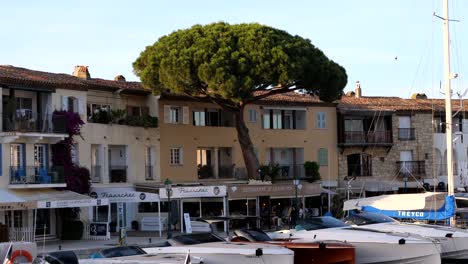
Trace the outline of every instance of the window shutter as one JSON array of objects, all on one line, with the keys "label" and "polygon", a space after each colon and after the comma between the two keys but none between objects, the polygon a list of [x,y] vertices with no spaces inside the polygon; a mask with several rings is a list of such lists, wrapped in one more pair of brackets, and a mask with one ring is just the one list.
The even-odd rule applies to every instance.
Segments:
[{"label": "window shutter", "polygon": [[149,107],[143,106],[145,107],[141,107],[141,115],[144,116],[149,116]]},{"label": "window shutter", "polygon": [[78,114],[81,115],[85,115],[85,102],[84,97],[80,97],[78,100]]},{"label": "window shutter", "polygon": [[170,123],[170,112],[171,106],[169,105],[164,105],[164,123]]},{"label": "window shutter", "polygon": [[68,96],[63,96],[62,94],[61,99],[61,110],[66,111],[68,110]]},{"label": "window shutter", "polygon": [[322,128],[326,128],[326,114],[324,111],[322,114]]},{"label": "window shutter", "polygon": [[189,124],[189,108],[187,106],[183,106],[185,107],[182,107],[183,112],[183,116],[182,123],[185,124]]},{"label": "window shutter", "polygon": [[183,149],[181,146],[179,149],[179,164],[182,165],[183,165],[183,158],[184,156]]},{"label": "window shutter", "polygon": [[20,145],[21,149],[22,159],[22,163],[19,165],[23,168],[27,167],[26,166],[26,145],[25,143],[21,143]]},{"label": "window shutter", "polygon": [[45,154],[44,152],[45,158],[45,168],[47,168],[48,170],[49,166],[49,146],[47,143],[44,147]]}]

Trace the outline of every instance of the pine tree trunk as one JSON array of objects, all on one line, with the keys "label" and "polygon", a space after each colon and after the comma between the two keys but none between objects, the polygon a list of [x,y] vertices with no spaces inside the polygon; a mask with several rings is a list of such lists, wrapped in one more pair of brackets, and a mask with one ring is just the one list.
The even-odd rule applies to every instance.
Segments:
[{"label": "pine tree trunk", "polygon": [[239,110],[234,112],[235,124],[237,132],[239,144],[240,144],[247,173],[249,179],[259,179],[258,168],[259,170],[259,162],[255,154],[254,150],[254,146],[251,140],[247,126],[246,126],[243,114],[244,108],[242,105]]}]

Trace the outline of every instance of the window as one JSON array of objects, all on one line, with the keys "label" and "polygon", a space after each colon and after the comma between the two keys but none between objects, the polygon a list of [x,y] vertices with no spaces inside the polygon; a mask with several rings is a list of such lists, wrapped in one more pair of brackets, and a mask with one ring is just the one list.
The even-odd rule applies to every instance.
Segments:
[{"label": "window", "polygon": [[10,144],[10,165],[14,167],[19,167],[24,166],[25,162],[24,144]]},{"label": "window", "polygon": [[37,144],[35,145],[34,146],[34,164],[36,167],[43,168],[47,168],[48,166],[48,154],[47,147],[49,146],[42,144]]},{"label": "window", "polygon": [[171,105],[169,115],[169,119],[170,123],[175,123],[173,124],[181,123],[181,108],[179,107],[172,107]]},{"label": "window", "polygon": [[256,109],[249,109],[249,122],[253,123],[257,122],[257,113]]},{"label": "window", "polygon": [[170,151],[170,164],[173,165],[181,165],[182,163],[182,148],[171,148]]},{"label": "window", "polygon": [[146,147],[145,154],[145,179],[148,180],[153,180],[153,166],[152,161],[153,163],[152,156],[152,148],[150,147]]},{"label": "window", "polygon": [[279,110],[274,110],[272,116],[272,128],[275,129],[282,129],[282,112]]},{"label": "window", "polygon": [[268,110],[264,112],[262,116],[262,128],[266,129],[270,129],[271,128],[270,123],[270,111]]},{"label": "window", "polygon": [[317,128],[324,129],[326,128],[326,113],[324,112],[318,112],[317,115]]},{"label": "window", "polygon": [[79,159],[78,144],[74,143],[76,144],[72,144],[70,150],[71,160],[73,164],[79,165]]},{"label": "window", "polygon": [[89,121],[92,118],[93,114],[96,114],[100,112],[101,111],[105,111],[109,113],[110,113],[111,107],[111,105],[109,104],[96,104],[92,103],[87,105],[87,116]]},{"label": "window", "polygon": [[6,211],[5,214],[5,222],[8,227],[13,228],[13,227],[18,228],[23,227],[23,211],[16,210],[14,211]]},{"label": "window", "polygon": [[372,176],[372,156],[365,153],[355,153],[357,154],[352,154],[347,156],[348,176]]},{"label": "window", "polygon": [[[156,202],[140,202],[138,206],[138,212],[141,213],[157,213],[158,211],[158,203]],[[163,211],[163,206],[161,206],[161,211],[167,212],[167,204],[164,209]],[[162,201],[161,204],[162,205],[163,205]]]},{"label": "window", "polygon": [[318,162],[320,166],[328,166],[328,150],[324,148],[320,148],[318,151]]},{"label": "window", "polygon": [[193,112],[193,125],[196,126],[206,126],[206,114],[204,110],[196,110],[194,111]]}]

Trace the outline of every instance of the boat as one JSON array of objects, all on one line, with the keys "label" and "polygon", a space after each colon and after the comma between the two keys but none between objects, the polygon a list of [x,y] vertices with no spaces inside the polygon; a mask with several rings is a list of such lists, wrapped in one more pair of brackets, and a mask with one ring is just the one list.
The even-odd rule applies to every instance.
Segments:
[{"label": "boat", "polygon": [[258,243],[242,243],[228,242],[214,233],[194,233],[192,234],[185,234],[176,236],[166,241],[155,247],[139,248],[134,246],[122,248],[118,247],[102,250],[92,255],[95,259],[80,260],[80,264],[103,263],[144,263],[140,260],[154,261],[150,263],[166,263],[157,261],[164,260],[173,261],[168,263],[176,263],[189,252],[192,259],[192,263],[202,263],[206,264],[215,263],[238,264],[236,263],[281,264],[294,264],[294,252],[286,248],[279,245],[264,244]]},{"label": "boat", "polygon": [[294,251],[294,264],[310,264],[314,263],[331,264],[355,264],[355,248],[351,245],[347,243],[335,241],[319,241],[315,242],[299,241],[295,241],[290,239],[286,239],[281,241],[273,241],[266,233],[259,229],[239,229],[234,231],[234,237],[230,240],[233,242],[243,242],[266,243],[282,246]]},{"label": "boat", "polygon": [[149,255],[180,254],[189,252],[193,255],[203,259],[203,263],[207,264],[214,263],[236,264],[241,263],[290,264],[294,263],[294,252],[284,247],[276,245],[257,243],[244,243],[228,242],[214,233],[195,233],[191,234],[186,234],[177,236],[167,241],[168,246],[159,247],[143,248]]},{"label": "boat", "polygon": [[461,229],[437,225],[422,224],[402,223],[382,214],[362,212],[361,213],[353,214],[345,218],[346,223],[355,225],[361,228],[381,231],[407,233],[415,234],[438,241],[441,245],[441,256],[444,261],[449,261],[464,260],[468,259],[468,233]]},{"label": "boat", "polygon": [[355,247],[356,263],[364,264],[377,263],[385,263],[389,264],[394,263],[431,264],[441,264],[440,251],[440,244],[436,241],[432,241],[424,238],[402,233],[382,232],[371,230],[364,230],[347,225],[343,222],[333,217],[326,216],[324,217],[314,217],[301,220],[295,229],[278,231],[267,234],[274,240],[283,239],[291,239],[298,242],[311,242],[329,240],[340,241],[348,243]]}]

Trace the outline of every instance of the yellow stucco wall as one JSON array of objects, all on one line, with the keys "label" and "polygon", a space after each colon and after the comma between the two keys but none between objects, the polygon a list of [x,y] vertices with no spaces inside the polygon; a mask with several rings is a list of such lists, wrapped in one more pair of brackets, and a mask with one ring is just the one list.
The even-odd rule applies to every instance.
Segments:
[{"label": "yellow stucco wall", "polygon": [[[194,126],[192,119],[192,109],[209,108],[217,108],[213,104],[198,102],[159,100],[160,129],[161,143],[160,147],[161,179],[169,178],[175,182],[199,182],[197,175],[196,147],[233,147],[233,161],[237,167],[245,167],[235,128],[231,127],[220,127]],[[265,163],[267,148],[275,147],[304,148],[304,161],[316,161],[319,148],[328,148],[329,158],[329,165],[321,167],[320,171],[322,180],[336,180],[338,172],[337,165],[337,148],[336,108],[332,106],[319,106],[295,107],[306,109],[306,130],[277,130],[261,128],[261,106],[257,105],[247,106],[244,116],[248,121],[248,109],[253,108],[257,109],[257,123],[247,123],[252,140],[258,153],[260,163]],[[169,124],[164,122],[164,105],[181,106],[187,106],[189,110],[189,124]],[[183,147],[183,165],[170,165],[170,150],[174,147]],[[316,120],[317,112],[326,112],[326,129],[318,129]]]}]

